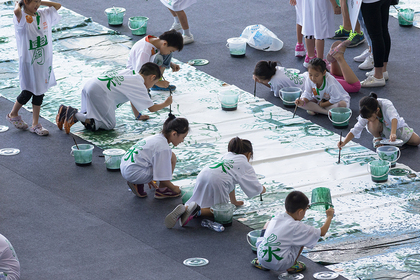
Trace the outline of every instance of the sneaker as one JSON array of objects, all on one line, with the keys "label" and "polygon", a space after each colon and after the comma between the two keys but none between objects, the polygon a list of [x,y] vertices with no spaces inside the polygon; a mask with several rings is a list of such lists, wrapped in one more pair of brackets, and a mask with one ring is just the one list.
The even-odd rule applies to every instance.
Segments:
[{"label": "sneaker", "polygon": [[309,110],[307,110],[307,113],[312,116],[316,115],[316,112]]},{"label": "sneaker", "polygon": [[174,22],[171,27],[170,30],[174,30],[178,31],[182,29],[182,27],[180,23],[178,22],[179,23]]},{"label": "sneaker", "polygon": [[179,204],[172,212],[167,215],[164,221],[165,226],[168,228],[173,228],[178,220],[181,216],[186,210],[184,205],[183,204]]},{"label": "sneaker", "polygon": [[191,202],[186,210],[182,215],[179,222],[180,226],[184,226],[192,219],[193,219],[200,210],[201,209],[199,205],[195,202]]},{"label": "sneaker", "polygon": [[[386,72],[383,72],[383,77],[385,80],[386,82],[389,78],[389,76],[388,71],[384,71]],[[373,76],[374,76],[374,69],[368,72],[366,72],[366,77]]]},{"label": "sneaker", "polygon": [[309,57],[307,53],[306,54],[305,59],[303,65],[305,68],[308,68],[309,63],[311,59],[316,58],[316,56],[312,57]]},{"label": "sneaker", "polygon": [[156,189],[155,193],[154,198],[159,199],[171,198],[178,197],[181,195],[181,192],[177,193],[166,187],[162,189],[161,188],[157,189]]},{"label": "sneaker", "polygon": [[351,43],[348,47],[350,48],[355,47],[363,43],[365,40],[363,32],[359,33],[353,32],[352,31],[350,35],[347,39],[351,41]]},{"label": "sneaker", "polygon": [[133,193],[138,197],[142,198],[147,197],[147,193],[145,192],[144,191],[144,184],[134,184],[130,182],[127,181],[127,184],[130,188]]},{"label": "sneaker", "polygon": [[75,124],[78,120],[76,119],[75,115],[78,111],[78,110],[70,106],[69,106],[66,111],[66,115],[64,123],[64,128],[67,135],[68,133],[69,135],[71,126]]},{"label": "sneaker", "polygon": [[29,130],[30,132],[35,133],[38,135],[42,136],[46,136],[50,133],[49,132],[47,129],[43,128],[41,124],[39,123],[34,127],[30,127]]},{"label": "sneaker", "polygon": [[175,91],[176,87],[175,85],[169,85],[169,87],[167,88],[165,88],[154,85],[151,89],[151,90],[156,91],[167,91],[172,90],[170,91]]},{"label": "sneaker", "polygon": [[89,124],[84,122],[81,122],[85,128],[85,129],[93,131],[97,130],[95,128],[95,120],[91,118],[90,120],[89,118],[90,122]]},{"label": "sneaker", "polygon": [[182,35],[183,39],[183,43],[184,45],[189,44],[194,42],[194,38],[192,34],[190,36],[184,35]]},{"label": "sneaker", "polygon": [[299,44],[298,42],[295,47],[295,57],[304,57],[306,53],[306,51],[303,43]]},{"label": "sneaker", "polygon": [[380,79],[378,79],[373,76],[368,76],[365,80],[361,82],[361,87],[364,88],[377,87],[381,87],[386,85],[385,79],[384,78]]},{"label": "sneaker", "polygon": [[350,36],[351,30],[345,30],[343,26],[341,24],[339,28],[339,29],[335,31],[335,33],[334,37],[331,38],[333,39],[346,39]]},{"label": "sneaker", "polygon": [[367,56],[364,62],[359,65],[358,68],[362,70],[370,70],[374,68],[374,64],[373,55],[371,54]]},{"label": "sneaker", "polygon": [[370,49],[366,49],[363,53],[358,56],[354,57],[354,61],[359,62],[364,62],[366,58],[367,57],[372,53],[368,50]]},{"label": "sneaker", "polygon": [[56,122],[57,126],[61,131],[63,128],[63,126],[65,119],[67,108],[67,106],[61,105],[60,106],[58,110],[58,114],[56,116]]},{"label": "sneaker", "polygon": [[252,260],[251,263],[253,266],[257,268],[265,271],[269,271],[270,270],[264,267],[259,263],[258,258],[256,258]]}]

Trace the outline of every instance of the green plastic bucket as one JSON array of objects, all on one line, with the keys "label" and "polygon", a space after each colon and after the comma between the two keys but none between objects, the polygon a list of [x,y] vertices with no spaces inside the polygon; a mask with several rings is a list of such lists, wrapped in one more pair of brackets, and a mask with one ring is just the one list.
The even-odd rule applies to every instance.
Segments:
[{"label": "green plastic bucket", "polygon": [[239,37],[232,37],[234,38],[229,38],[226,45],[229,49],[230,51],[230,55],[233,57],[244,57],[246,52],[246,46],[247,42],[246,39]]},{"label": "green plastic bucket", "polygon": [[220,223],[226,227],[232,225],[233,213],[236,208],[236,206],[230,203],[218,203],[220,204],[213,205],[210,209],[214,216],[214,220],[219,223]]},{"label": "green plastic bucket", "polygon": [[295,100],[299,98],[301,93],[301,89],[297,87],[286,87],[281,89],[280,88],[279,96],[283,103],[286,107],[295,107]]},{"label": "green plastic bucket", "polygon": [[388,179],[388,175],[390,168],[391,163],[389,161],[381,160],[374,160],[368,163],[368,165],[369,171],[371,175],[372,181],[377,183],[386,182]]},{"label": "green plastic bucket", "polygon": [[310,208],[314,210],[320,211],[324,211],[330,208],[331,207],[333,207],[330,189],[325,187],[319,187],[312,190],[311,203]]},{"label": "green plastic bucket", "polygon": [[223,90],[218,93],[218,99],[221,104],[222,111],[223,110],[228,111],[232,111],[237,109],[237,106],[239,101],[240,93],[236,91],[230,90]]},{"label": "green plastic bucket", "polygon": [[414,10],[410,8],[407,8],[403,9],[398,9],[398,17],[399,25],[405,27],[409,27],[413,26],[414,16]]},{"label": "green plastic bucket", "polygon": [[104,12],[108,19],[108,24],[112,26],[118,26],[123,24],[123,19],[126,12],[126,10],[125,8],[117,7],[113,7],[111,8],[107,8]]},{"label": "green plastic bucket", "polygon": [[113,170],[117,171],[120,170],[121,159],[125,153],[125,150],[121,149],[108,149],[103,151],[103,156],[104,154],[106,167],[108,170],[115,171]]},{"label": "green plastic bucket", "polygon": [[147,24],[149,17],[137,16],[135,17],[130,17],[128,22],[128,26],[130,30],[131,30],[133,35],[142,35],[146,34],[147,28]]},{"label": "green plastic bucket", "polygon": [[75,163],[76,165],[83,166],[90,165],[92,161],[92,157],[94,146],[90,144],[78,144],[77,146],[75,145],[71,147],[71,151],[70,154],[74,157]]},{"label": "green plastic bucket", "polygon": [[191,197],[193,193],[194,187],[195,186],[188,186],[186,187],[181,187],[181,195],[182,203],[185,204]]},{"label": "green plastic bucket", "polygon": [[342,107],[337,107],[329,110],[328,118],[330,119],[333,124],[334,127],[343,128],[347,127],[349,123],[349,121],[352,115],[352,112],[350,108]]},{"label": "green plastic bucket", "polygon": [[248,233],[246,237],[247,239],[248,244],[251,246],[252,251],[256,252],[257,250],[256,244],[257,240],[257,238],[261,236],[261,234],[262,230],[253,230]]},{"label": "green plastic bucket", "polygon": [[396,163],[399,158],[401,154],[400,150],[398,147],[394,146],[381,146],[377,148],[376,151],[380,159],[385,160],[391,162],[391,167],[395,167],[396,165]]}]

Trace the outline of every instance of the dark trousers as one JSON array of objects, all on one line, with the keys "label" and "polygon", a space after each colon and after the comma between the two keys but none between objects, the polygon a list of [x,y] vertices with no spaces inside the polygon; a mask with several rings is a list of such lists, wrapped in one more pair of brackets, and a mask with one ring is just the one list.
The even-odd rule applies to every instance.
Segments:
[{"label": "dark trousers", "polygon": [[388,61],[390,51],[391,47],[391,41],[388,29],[389,11],[391,0],[382,0],[372,3],[362,3],[361,10],[366,27],[367,30],[372,42],[372,49],[374,61],[374,67],[383,67],[383,63]]},{"label": "dark trousers", "polygon": [[21,105],[25,105],[32,97],[32,104],[37,106],[41,106],[42,102],[43,102],[44,94],[38,96],[33,94],[32,92],[25,90],[23,90],[17,98],[17,100]]}]

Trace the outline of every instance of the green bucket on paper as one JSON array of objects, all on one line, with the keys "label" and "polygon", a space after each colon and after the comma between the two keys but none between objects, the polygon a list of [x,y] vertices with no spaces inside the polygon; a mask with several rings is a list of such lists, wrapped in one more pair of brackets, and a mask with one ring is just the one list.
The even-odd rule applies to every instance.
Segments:
[{"label": "green bucket on paper", "polygon": [[410,8],[407,8],[403,9],[398,9],[398,17],[399,25],[403,27],[409,27],[413,26],[414,16],[414,10]]},{"label": "green bucket on paper", "polygon": [[237,109],[237,106],[239,101],[240,93],[236,91],[231,90],[227,89],[229,90],[221,90],[218,94],[218,99],[221,104],[221,106],[222,110],[229,111],[233,111]]},{"label": "green bucket on paper", "polygon": [[369,171],[371,175],[372,181],[377,183],[386,182],[388,179],[388,175],[390,168],[391,164],[389,161],[381,160],[374,160],[368,163],[368,165]]},{"label": "green bucket on paper", "polygon": [[135,17],[130,17],[128,22],[128,26],[130,30],[131,30],[133,35],[142,35],[146,34],[147,28],[147,24],[149,17],[137,16]]},{"label": "green bucket on paper", "polygon": [[328,116],[331,121],[332,122],[334,127],[340,128],[344,128],[348,126],[350,118],[351,118],[352,114],[352,112],[350,108],[342,107],[337,107],[329,110]]},{"label": "green bucket on paper", "polygon": [[125,15],[126,11],[126,9],[125,8],[117,7],[113,7],[111,8],[107,8],[104,12],[108,19],[108,24],[112,26],[118,26],[123,24],[123,19]]},{"label": "green bucket on paper", "polygon": [[90,165],[92,161],[92,157],[94,146],[90,144],[78,144],[77,146],[75,145],[71,147],[71,151],[70,154],[74,157],[75,163],[76,165],[83,166]]},{"label": "green bucket on paper", "polygon": [[261,236],[261,234],[262,230],[253,230],[248,233],[246,237],[247,239],[248,244],[251,246],[252,251],[256,252],[257,250],[256,244],[257,240],[257,238]]},{"label": "green bucket on paper", "polygon": [[210,209],[214,216],[214,220],[219,223],[220,223],[226,227],[232,225],[233,213],[236,208],[236,206],[230,203],[218,203],[220,204],[213,205]]},{"label": "green bucket on paper", "polygon": [[377,148],[376,151],[380,159],[385,160],[391,162],[391,167],[395,167],[396,165],[396,163],[399,158],[401,154],[400,150],[398,147],[394,146],[381,146]]},{"label": "green bucket on paper", "polygon": [[279,95],[280,99],[282,100],[284,105],[287,107],[295,107],[295,100],[299,98],[301,93],[301,89],[297,87],[286,87],[281,89],[280,88]]},{"label": "green bucket on paper", "polygon": [[320,211],[324,211],[330,208],[331,207],[333,207],[330,189],[325,187],[319,187],[312,190],[311,203],[310,208],[314,210]]}]

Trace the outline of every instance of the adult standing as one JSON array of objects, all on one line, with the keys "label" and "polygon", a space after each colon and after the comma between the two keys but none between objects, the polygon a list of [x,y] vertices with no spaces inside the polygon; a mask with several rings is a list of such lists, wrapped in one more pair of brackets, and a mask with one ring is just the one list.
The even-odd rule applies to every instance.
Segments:
[{"label": "adult standing", "polygon": [[364,19],[367,30],[372,42],[372,47],[374,62],[374,69],[366,74],[367,78],[361,82],[361,87],[376,87],[385,86],[388,78],[387,66],[391,45],[391,40],[388,29],[389,11],[391,0],[363,0],[361,7],[361,11]]}]

